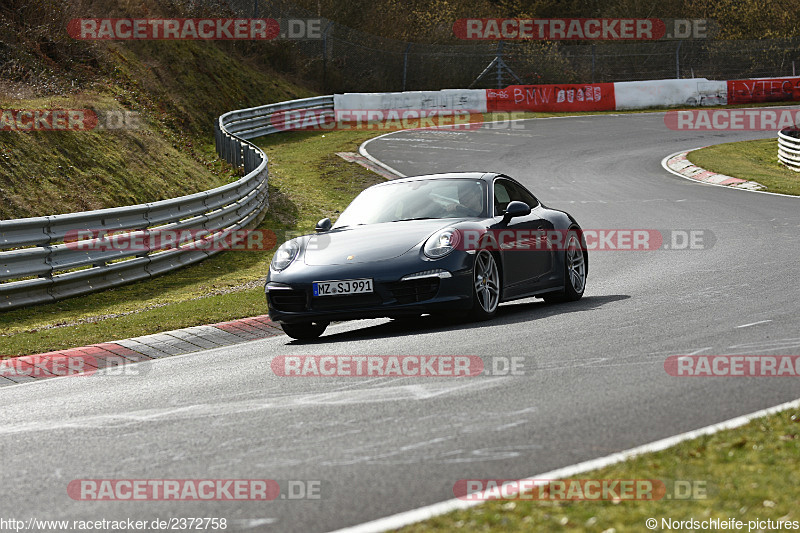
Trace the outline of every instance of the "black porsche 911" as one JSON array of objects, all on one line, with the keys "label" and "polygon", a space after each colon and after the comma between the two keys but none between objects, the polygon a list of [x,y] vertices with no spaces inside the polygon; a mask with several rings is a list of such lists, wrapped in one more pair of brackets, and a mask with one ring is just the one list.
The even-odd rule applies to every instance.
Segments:
[{"label": "black porsche 911", "polygon": [[363,190],[333,224],[327,218],[318,222],[315,234],[302,236],[283,243],[274,254],[266,281],[265,290],[271,319],[281,322],[285,333],[296,339],[311,339],[322,334],[330,321],[381,317],[402,318],[429,314],[461,312],[479,321],[494,317],[499,303],[527,297],[539,297],[552,302],[578,300],[584,293],[589,259],[580,226],[570,214],[545,207],[523,185],[503,174],[474,172],[426,175],[388,181]]}]

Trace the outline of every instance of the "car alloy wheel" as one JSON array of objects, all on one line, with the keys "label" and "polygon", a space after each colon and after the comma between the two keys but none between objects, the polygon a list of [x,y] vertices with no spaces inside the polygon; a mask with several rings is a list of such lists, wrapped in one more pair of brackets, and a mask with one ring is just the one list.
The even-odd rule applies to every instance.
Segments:
[{"label": "car alloy wheel", "polygon": [[501,290],[500,276],[496,261],[491,253],[485,250],[481,250],[477,255],[475,259],[473,282],[473,317],[477,319],[487,319],[492,317],[496,312],[500,300]]},{"label": "car alloy wheel", "polygon": [[576,234],[570,233],[566,254],[566,265],[568,277],[573,290],[577,294],[582,294],[585,288],[586,272],[585,260],[582,248]]},{"label": "car alloy wheel", "polygon": [[547,303],[557,303],[569,301],[577,301],[582,297],[585,289],[587,273],[586,256],[578,234],[573,228],[568,233],[566,249],[564,253],[564,290],[545,294],[541,296]]}]

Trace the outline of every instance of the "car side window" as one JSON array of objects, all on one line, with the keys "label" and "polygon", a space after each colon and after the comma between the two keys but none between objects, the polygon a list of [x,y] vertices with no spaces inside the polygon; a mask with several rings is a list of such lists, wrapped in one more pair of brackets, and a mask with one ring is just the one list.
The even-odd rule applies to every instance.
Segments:
[{"label": "car side window", "polygon": [[508,180],[499,179],[494,182],[494,188],[495,216],[498,216],[505,211],[509,202],[514,201],[520,201],[526,203],[529,207],[534,208],[539,205],[538,200],[529,192],[520,186]]},{"label": "car side window", "polygon": [[494,184],[494,200],[495,216],[501,215],[505,210],[508,204],[512,199],[508,186],[510,182],[503,180],[496,180]]},{"label": "car side window", "polygon": [[534,196],[521,186],[514,184],[515,189],[517,190],[517,194],[519,198],[514,198],[512,199],[522,201],[533,209],[539,205],[538,200]]}]

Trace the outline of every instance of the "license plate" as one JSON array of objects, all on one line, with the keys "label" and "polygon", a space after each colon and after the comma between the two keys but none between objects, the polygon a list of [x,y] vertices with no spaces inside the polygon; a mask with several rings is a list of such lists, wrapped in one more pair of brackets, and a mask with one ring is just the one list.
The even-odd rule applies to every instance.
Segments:
[{"label": "license plate", "polygon": [[312,282],[313,294],[315,297],[320,296],[346,295],[352,294],[373,293],[373,279],[354,279],[352,280],[337,280]]}]

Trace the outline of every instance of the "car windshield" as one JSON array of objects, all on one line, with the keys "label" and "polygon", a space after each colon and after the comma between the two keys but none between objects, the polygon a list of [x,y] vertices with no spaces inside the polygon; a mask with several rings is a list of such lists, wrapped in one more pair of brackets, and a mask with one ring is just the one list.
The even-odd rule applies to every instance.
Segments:
[{"label": "car windshield", "polygon": [[436,179],[391,183],[365,190],[347,207],[336,222],[335,227],[340,227],[408,220],[474,217],[487,217],[486,186],[482,180],[453,178],[455,179]]}]

